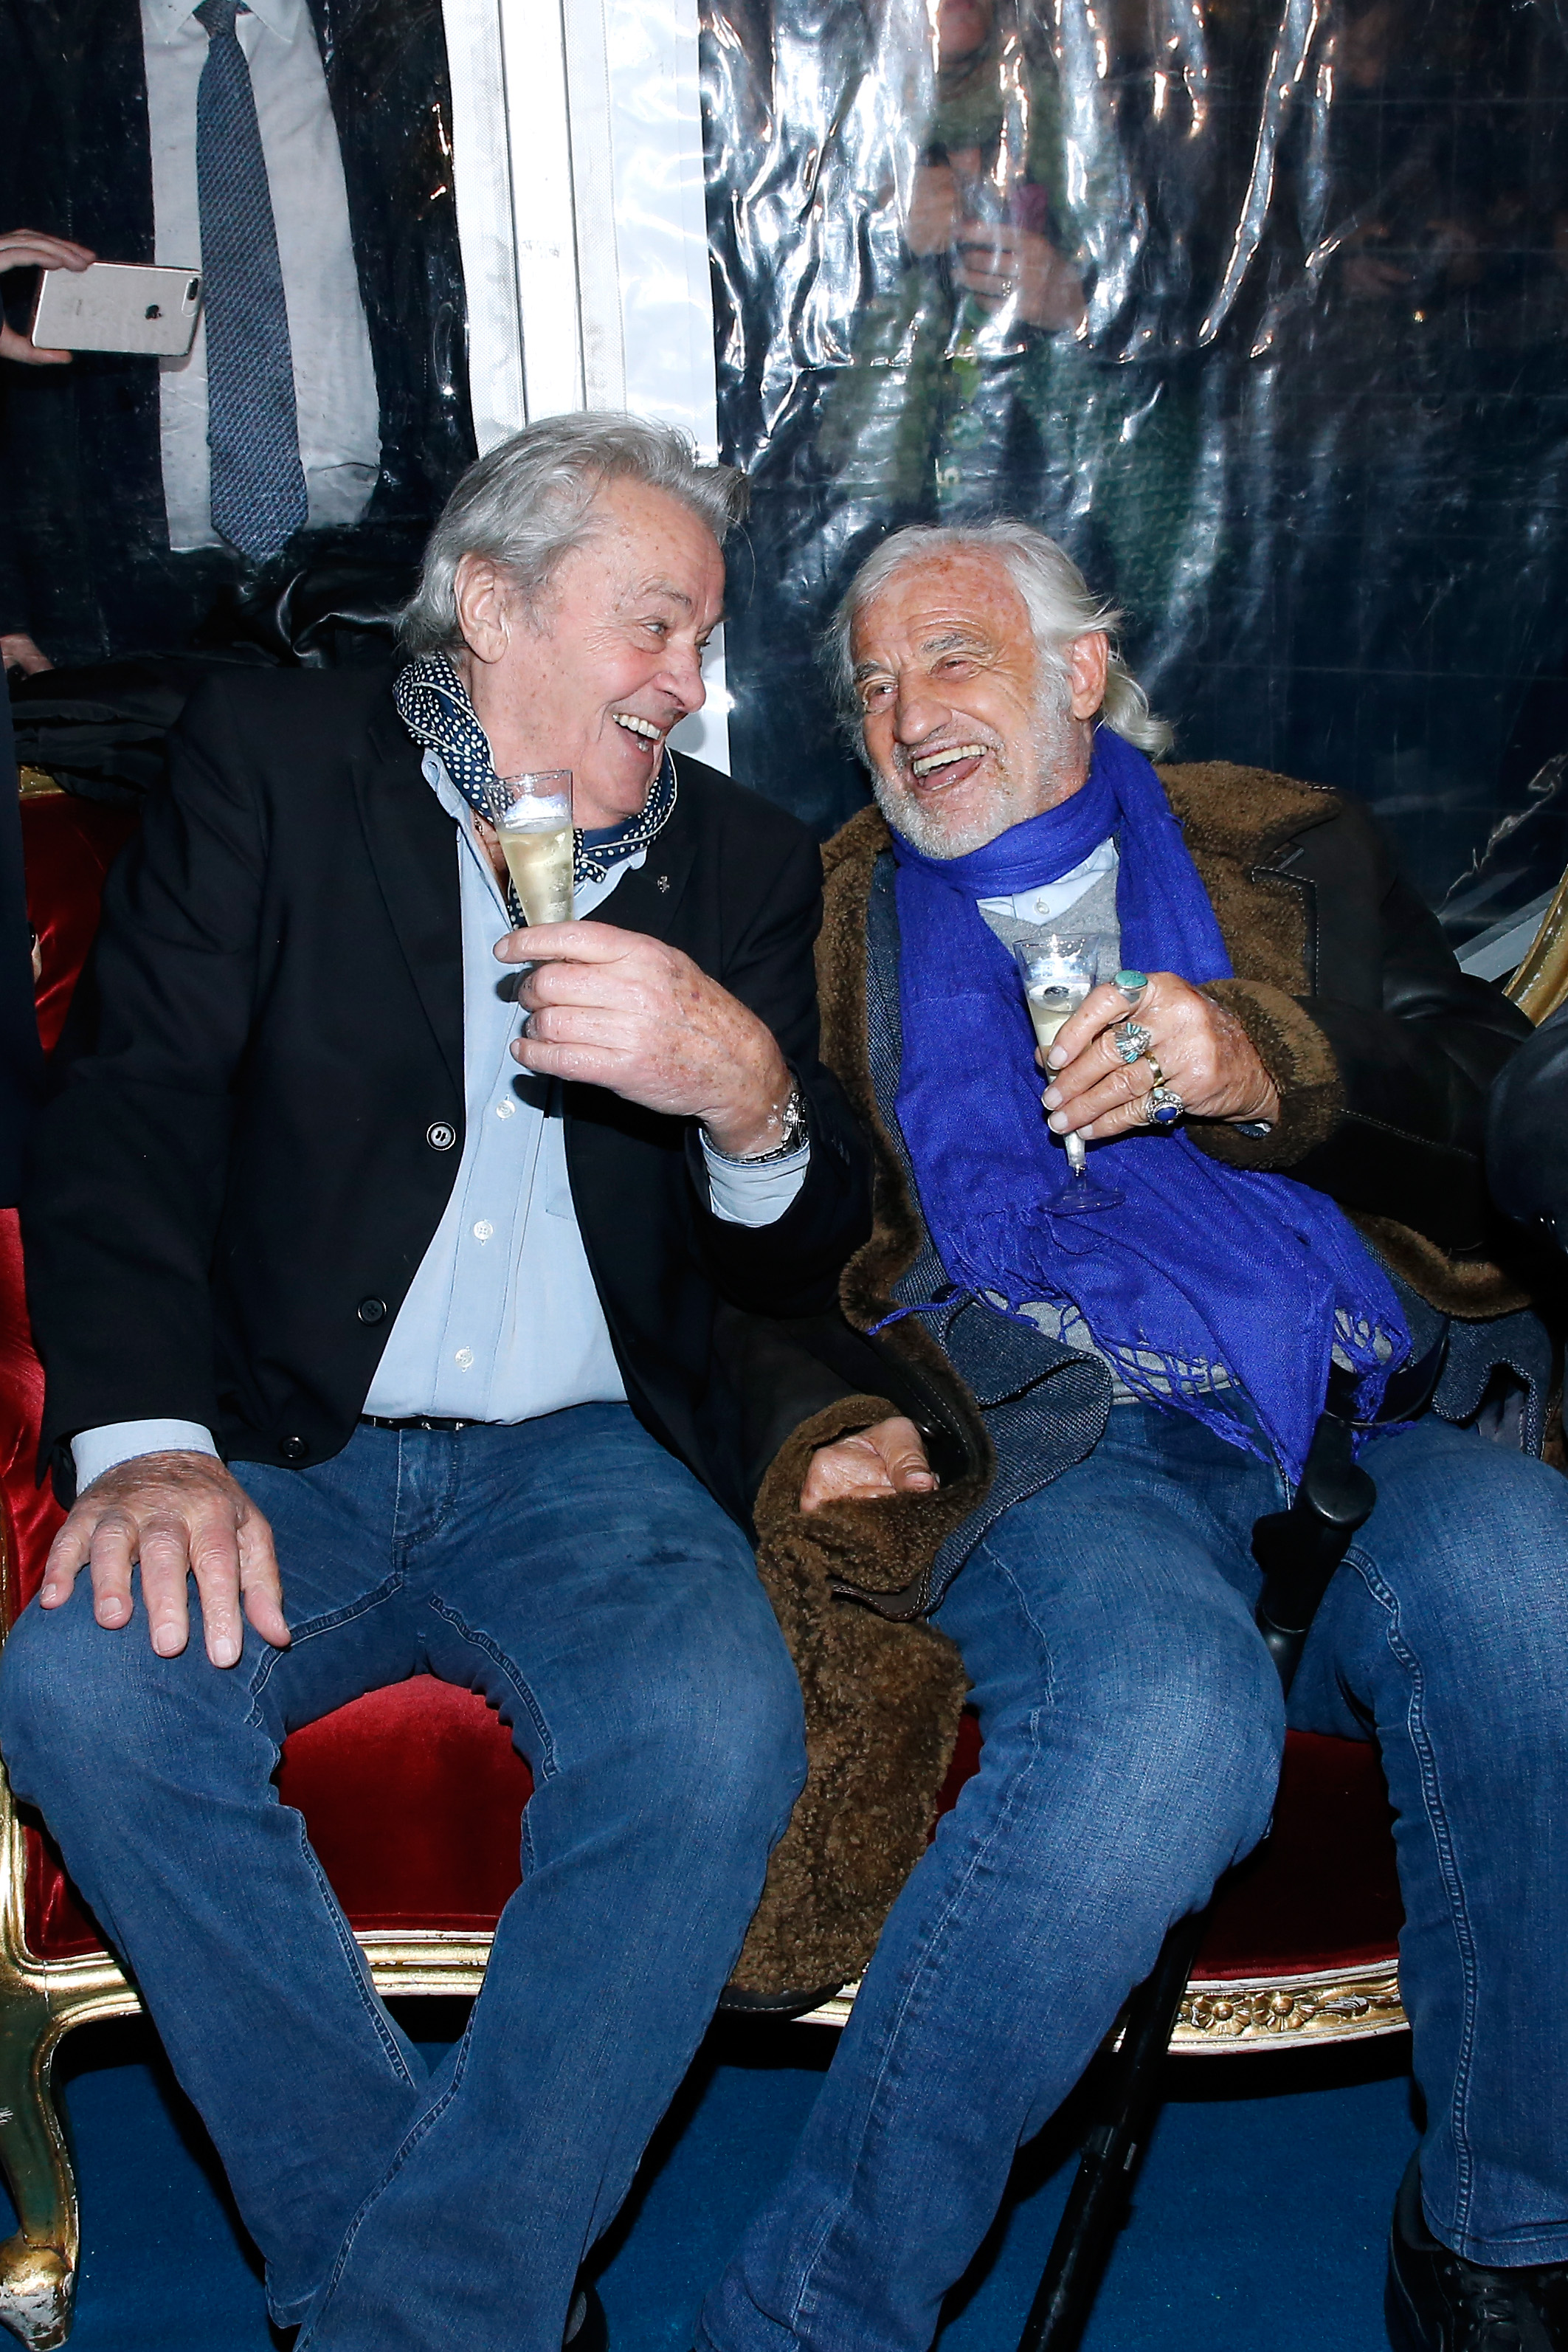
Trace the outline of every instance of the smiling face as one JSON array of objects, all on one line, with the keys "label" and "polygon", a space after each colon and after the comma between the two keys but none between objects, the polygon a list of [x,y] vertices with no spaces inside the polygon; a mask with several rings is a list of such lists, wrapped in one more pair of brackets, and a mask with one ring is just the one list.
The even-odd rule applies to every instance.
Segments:
[{"label": "smiling face", "polygon": [[500,775],[543,768],[568,768],[573,774],[574,821],[588,830],[612,825],[641,812],[659,768],[668,730],[705,701],[700,653],[722,614],[723,556],[708,528],[677,499],[629,478],[607,482],[592,501],[591,536],[562,560],[538,605],[530,611],[499,569],[484,559],[465,556],[458,570],[457,600],[468,651],[457,660]]},{"label": "smiling face", "polygon": [[938,63],[946,68],[977,53],[989,35],[994,15],[993,0],[940,0],[937,15]]},{"label": "smiling face", "polygon": [[858,614],[852,635],[851,655],[876,800],[888,822],[917,847],[934,856],[959,856],[1070,796],[1086,779],[1091,751],[1092,720],[1103,698],[1106,641],[1103,632],[1086,633],[1063,648],[1070,677],[1060,682],[1039,662],[1028,610],[999,557],[984,550],[949,550],[903,565]]}]

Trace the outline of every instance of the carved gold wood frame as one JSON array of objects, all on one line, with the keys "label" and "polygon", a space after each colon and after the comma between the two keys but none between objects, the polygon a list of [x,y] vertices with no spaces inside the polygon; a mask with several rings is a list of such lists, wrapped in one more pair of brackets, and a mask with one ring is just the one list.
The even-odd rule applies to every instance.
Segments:
[{"label": "carved gold wood frame", "polygon": [[1568,876],[1566,872],[1540,923],[1530,948],[1507,985],[1505,992],[1537,1025],[1568,999]]},{"label": "carved gold wood frame", "polygon": [[[91,2021],[140,2013],[142,2004],[130,1979],[107,1954],[56,1961],[39,1959],[26,1948],[23,1900],[24,1842],[10,1787],[0,1770],[0,2159],[22,2226],[0,2249],[0,2322],[37,2352],[65,2344],[72,2321],[80,2231],[74,2174],[52,2095],[54,2055],[67,2032]],[[382,1994],[474,1995],[482,1981],[491,1940],[488,1934],[402,1931],[359,1937]]]},{"label": "carved gold wood frame", "polygon": [[[1171,2055],[1208,2055],[1266,2048],[1296,2048],[1396,2033],[1408,2029],[1394,1965],[1382,1962],[1320,1972],[1228,1980],[1193,1979],[1183,2000],[1170,2045]],[[799,2021],[841,2027],[847,2022],[858,1986],[851,1986]]]}]

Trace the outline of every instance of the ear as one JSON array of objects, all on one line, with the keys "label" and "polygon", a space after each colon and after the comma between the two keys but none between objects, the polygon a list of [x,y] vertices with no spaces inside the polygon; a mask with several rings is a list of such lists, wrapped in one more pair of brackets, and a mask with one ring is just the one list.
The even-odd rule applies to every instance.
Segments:
[{"label": "ear", "polygon": [[471,653],[483,663],[493,664],[503,658],[511,641],[514,595],[512,582],[490,558],[471,552],[460,558],[454,583],[455,602],[464,639]]},{"label": "ear", "polygon": [[1078,719],[1090,719],[1099,712],[1103,701],[1109,655],[1108,638],[1103,631],[1089,631],[1073,639],[1064,650],[1071,688],[1071,715]]}]

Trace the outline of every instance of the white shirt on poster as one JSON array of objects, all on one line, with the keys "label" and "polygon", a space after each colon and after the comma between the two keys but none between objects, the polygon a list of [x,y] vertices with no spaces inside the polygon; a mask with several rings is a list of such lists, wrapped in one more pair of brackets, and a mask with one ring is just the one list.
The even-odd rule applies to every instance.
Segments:
[{"label": "white shirt on poster", "polygon": [[[380,463],[379,404],[370,339],[352,245],[341,156],[319,51],[305,0],[249,0],[235,32],[248,63],[271,195],[291,343],[300,449],[311,526],[347,525],[360,519],[374,489]],[[187,0],[141,0],[157,262],[183,268],[200,265],[201,243],[196,159],[197,92],[210,43]],[[162,467],[171,548],[180,552],[223,543],[211,520],[204,319],[186,358],[160,361]]]}]

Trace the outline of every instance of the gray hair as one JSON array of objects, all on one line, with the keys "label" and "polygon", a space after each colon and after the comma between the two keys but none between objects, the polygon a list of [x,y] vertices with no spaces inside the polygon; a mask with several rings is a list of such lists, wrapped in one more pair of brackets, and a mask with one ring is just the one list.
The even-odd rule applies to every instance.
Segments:
[{"label": "gray hair", "polygon": [[748,485],[737,467],[699,464],[691,437],[674,427],[618,413],[580,412],[542,419],[497,446],[465,470],[448,499],[425,548],[418,587],[399,616],[399,637],[413,655],[456,650],[464,642],[455,597],[457,566],[466,553],[486,557],[505,569],[528,602],[538,602],[564,557],[591,536],[593,498],[612,479],[632,479],[676,498],[710,530],[720,546],[746,509]]},{"label": "gray hair", "polygon": [[1006,570],[1028,610],[1039,660],[1046,675],[1064,683],[1069,676],[1064,650],[1076,636],[1103,630],[1112,641],[1101,715],[1109,727],[1153,758],[1169,749],[1173,730],[1151,711],[1146,695],[1116,648],[1115,635],[1124,616],[1111,601],[1095,597],[1074,563],[1059,544],[1032,524],[1007,520],[968,527],[909,526],[893,534],[862,563],[838,608],[823,644],[831,681],[846,728],[860,745],[862,716],[856,693],[851,645],[854,625],[862,612],[900,570],[940,552],[974,552],[993,554]]}]

